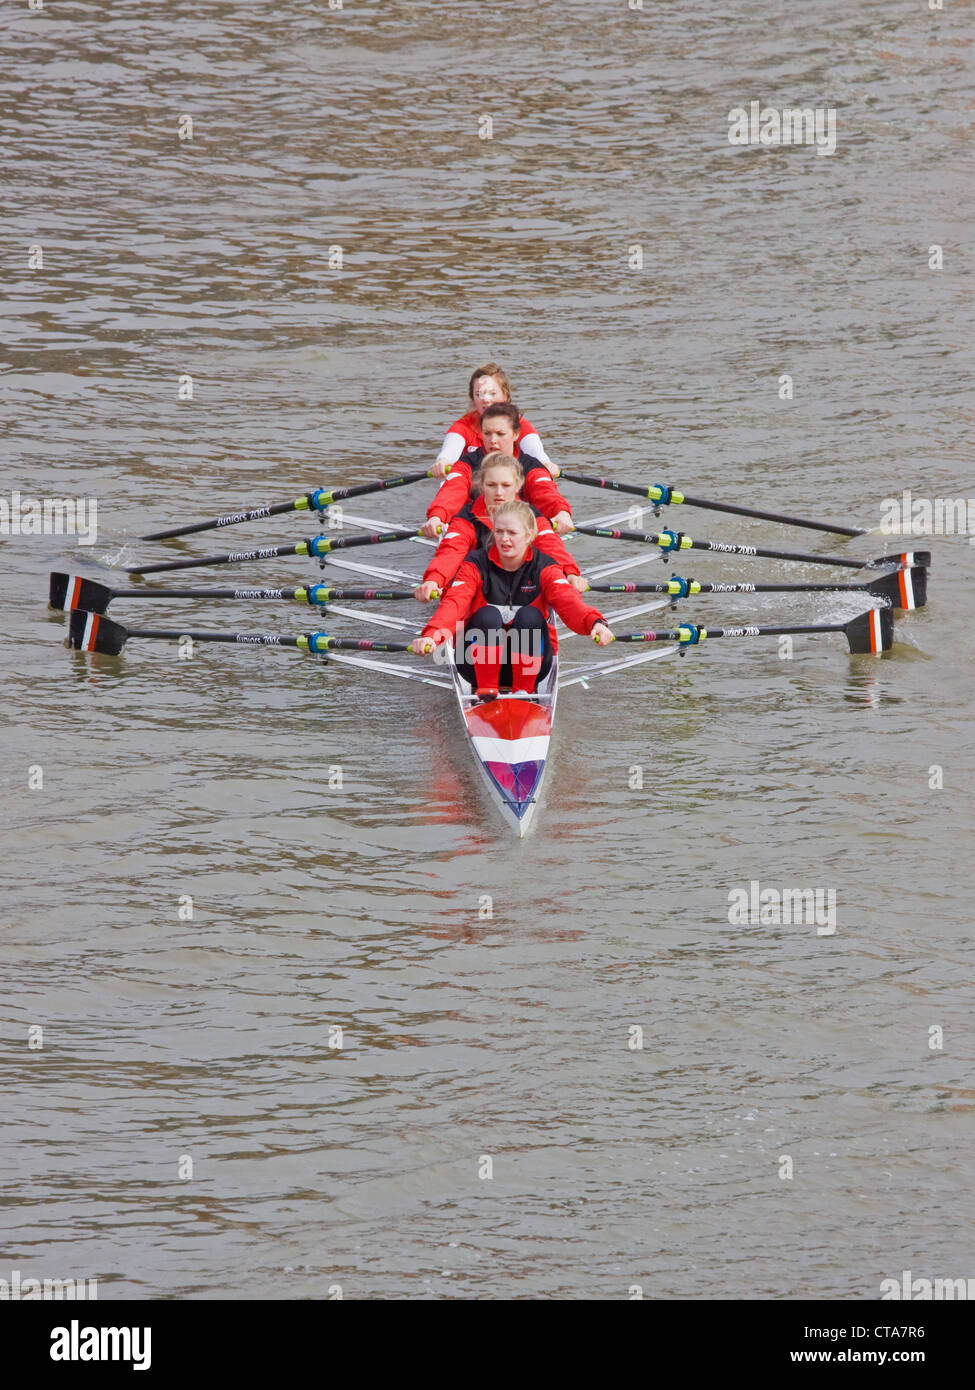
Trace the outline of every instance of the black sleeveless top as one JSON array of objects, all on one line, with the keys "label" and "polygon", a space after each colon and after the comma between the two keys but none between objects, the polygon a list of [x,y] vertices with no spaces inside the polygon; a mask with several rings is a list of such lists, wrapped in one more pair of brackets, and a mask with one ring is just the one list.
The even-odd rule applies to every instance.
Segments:
[{"label": "black sleeveless top", "polygon": [[488,559],[488,547],[468,552],[465,562],[474,565],[480,575],[482,592],[486,604],[515,609],[532,604],[542,608],[541,571],[549,565],[558,568],[557,561],[534,548],[530,559],[516,570],[509,573]]}]

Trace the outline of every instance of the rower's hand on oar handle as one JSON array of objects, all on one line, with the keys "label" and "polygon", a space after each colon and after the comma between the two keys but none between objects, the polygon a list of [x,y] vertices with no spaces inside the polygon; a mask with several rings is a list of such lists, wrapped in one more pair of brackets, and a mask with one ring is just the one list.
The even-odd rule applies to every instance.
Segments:
[{"label": "rower's hand on oar handle", "polygon": [[440,597],[440,592],[437,585],[434,581],[426,581],[415,588],[414,593],[414,597],[421,602],[429,602]]},{"label": "rower's hand on oar handle", "polygon": [[557,478],[560,474],[560,470],[558,466],[550,460],[545,460],[545,466],[553,478]]},{"label": "rower's hand on oar handle", "polygon": [[436,538],[442,534],[445,528],[443,522],[438,518],[433,517],[427,520],[420,529],[419,535],[429,538]]},{"label": "rower's hand on oar handle", "polygon": [[559,533],[565,533],[573,531],[575,529],[573,520],[570,512],[564,509],[550,518],[553,529]]},{"label": "rower's hand on oar handle", "polygon": [[439,460],[434,463],[429,475],[436,479],[443,479],[449,474],[452,468],[452,463]]},{"label": "rower's hand on oar handle", "polygon": [[424,656],[428,656],[432,654],[437,645],[433,638],[429,636],[420,636],[413,639],[410,645],[410,649],[415,655]]},{"label": "rower's hand on oar handle", "polygon": [[597,622],[593,627],[590,634],[592,639],[596,644],[601,646],[610,644],[615,640],[610,628],[605,623]]},{"label": "rower's hand on oar handle", "polygon": [[589,586],[588,581],[584,579],[581,575],[575,574],[567,574],[566,578],[569,584],[580,593],[586,592]]}]

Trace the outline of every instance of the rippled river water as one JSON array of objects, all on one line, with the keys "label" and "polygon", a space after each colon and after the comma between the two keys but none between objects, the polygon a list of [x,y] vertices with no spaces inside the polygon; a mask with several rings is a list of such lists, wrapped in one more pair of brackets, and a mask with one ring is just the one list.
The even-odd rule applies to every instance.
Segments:
[{"label": "rippled river water", "polygon": [[[63,615],[46,610],[48,571],[72,569],[124,588],[133,557],[204,554],[307,537],[315,524],[291,516],[163,547],[136,537],[183,521],[426,466],[463,404],[470,369],[493,358],[562,467],[775,510],[878,526],[884,497],[965,498],[973,493],[971,206],[974,113],[971,7],[888,0],[627,5],[624,0],[247,4],[202,0],[120,6],[9,4],[0,19],[3,495],[96,499],[97,543],[55,535],[1,535],[6,603],[3,675],[3,1260],[26,1277],[98,1277],[101,1297],[407,1297],[712,1298],[876,1297],[889,1276],[970,1277],[972,1216],[972,587],[975,553],[964,534],[910,540],[933,551],[929,607],[897,617],[896,646],[886,658],[850,657],[840,636],[713,645],[563,693],[545,801],[531,836],[515,843],[479,784],[446,692],[283,652],[133,641],[118,658],[65,651]],[[363,623],[272,604],[116,602],[110,615],[128,625],[363,632]],[[672,507],[661,521],[700,537],[868,558],[904,543],[885,534],[853,540]],[[834,593],[697,599],[677,614],[702,624],[829,622],[854,616],[863,596]],[[729,144],[729,110],[752,102],[836,110],[836,151]],[[731,920],[730,894],[751,885],[835,894],[835,926]],[[678,570],[702,580],[864,578],[850,572],[690,553]],[[320,571],[298,558],[179,577],[200,585],[306,582]],[[354,513],[396,523],[420,521],[433,484],[361,500]],[[619,543],[576,537],[583,568],[628,555]],[[608,513],[607,495],[566,484],[578,519]],[[418,574],[421,550],[407,543],[367,557]],[[659,560],[628,577],[666,578]]]}]

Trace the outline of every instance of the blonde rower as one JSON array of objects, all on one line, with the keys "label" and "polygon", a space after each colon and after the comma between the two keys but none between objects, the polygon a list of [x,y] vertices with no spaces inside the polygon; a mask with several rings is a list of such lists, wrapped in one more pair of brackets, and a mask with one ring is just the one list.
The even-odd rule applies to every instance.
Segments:
[{"label": "blonde rower", "polygon": [[598,611],[587,604],[569,583],[559,564],[536,547],[538,525],[530,505],[520,501],[503,502],[493,514],[494,544],[469,553],[429,623],[410,646],[416,654],[430,655],[441,644],[456,642],[455,655],[460,672],[483,697],[492,698],[500,688],[531,692],[550,668],[558,643],[550,615],[552,610],[575,632],[590,635],[599,646],[613,642],[613,634]]},{"label": "blonde rower", "polygon": [[[489,545],[493,539],[492,513],[503,503],[517,499],[524,482],[524,474],[520,460],[496,450],[485,457],[474,480],[475,496],[451,520],[415,594],[420,601],[429,601],[435,592],[444,593],[469,551]],[[559,564],[572,586],[582,593],[587,587],[577,564],[547,519],[533,506],[537,528],[536,547]]]}]

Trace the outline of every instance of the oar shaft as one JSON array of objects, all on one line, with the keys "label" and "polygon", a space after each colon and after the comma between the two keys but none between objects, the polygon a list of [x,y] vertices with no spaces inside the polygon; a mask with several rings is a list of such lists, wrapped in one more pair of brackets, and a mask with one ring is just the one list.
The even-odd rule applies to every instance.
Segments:
[{"label": "oar shaft", "polygon": [[704,639],[725,638],[739,638],[775,635],[791,635],[846,631],[846,624],[839,623],[780,626],[747,626],[727,628],[701,628],[690,623],[672,630],[614,634],[614,641],[631,643],[666,641],[696,644]]},{"label": "oar shaft", "polygon": [[580,525],[575,529],[583,533],[605,538],[619,539],[658,546],[666,552],[694,549],[730,555],[758,558],[771,558],[783,560],[860,569],[864,568],[869,562],[803,552],[780,550],[712,541],[694,540],[680,533],[669,531],[653,534],[627,530],[591,527]]},{"label": "oar shaft", "polygon": [[265,633],[188,631],[184,629],[137,629],[129,628],[125,630],[127,639],[191,640],[195,642],[205,642],[297,648],[314,652],[324,652],[332,649],[386,652],[405,652],[411,650],[410,644],[405,642],[389,642],[370,639],[335,638],[324,632],[304,633],[296,636]]},{"label": "oar shaft", "polygon": [[293,555],[308,553],[306,541],[291,545],[284,545],[269,547],[263,547],[249,551],[233,552],[223,555],[156,563],[154,564],[129,567],[129,573],[144,574],[167,572],[223,564],[240,564]]},{"label": "oar shaft", "polygon": [[640,497],[660,505],[681,504],[804,528],[853,537],[867,533],[863,529],[808,519],[690,496],[668,485],[637,485],[621,483],[614,480],[593,477],[560,471],[559,478],[582,485],[607,489]]},{"label": "oar shaft", "polygon": [[232,588],[187,589],[177,588],[143,588],[112,590],[112,599],[219,599],[242,600],[294,600],[304,596],[308,590],[303,588],[236,587]]},{"label": "oar shaft", "polygon": [[840,583],[794,583],[770,584],[703,582],[676,578],[666,582],[653,583],[623,582],[614,584],[604,583],[590,584],[586,592],[626,593],[642,592],[670,594],[676,597],[685,597],[689,595],[777,592],[812,592],[865,591],[870,588],[870,584]]},{"label": "oar shaft", "polygon": [[334,600],[390,601],[414,599],[414,590],[351,588],[312,585],[293,587],[250,587],[185,589],[179,588],[142,588],[111,590],[111,599],[208,599],[262,601],[278,600],[307,602],[313,605],[325,604]]},{"label": "oar shaft", "polygon": [[324,603],[336,600],[389,601],[414,599],[414,591],[410,589],[381,589],[336,587],[318,585],[309,587],[310,603]]},{"label": "oar shaft", "polygon": [[408,475],[335,489],[312,489],[294,500],[232,513],[206,521],[173,528],[141,537],[145,541],[165,540],[296,511],[321,510],[336,501],[404,486],[431,477],[431,470],[423,470]]},{"label": "oar shaft", "polygon": [[866,533],[866,529],[845,526],[831,522],[821,522],[773,512],[745,507],[735,504],[720,503],[683,494],[683,504],[703,509],[739,515],[753,519],[757,519],[833,534],[855,537]]},{"label": "oar shaft", "polygon": [[281,635],[268,633],[208,632],[192,631],[184,629],[144,629],[126,628],[127,638],[171,640],[190,639],[195,642],[218,642],[236,644],[296,647],[302,645],[300,636]]},{"label": "oar shaft", "polygon": [[274,516],[307,508],[308,500],[304,497],[288,502],[263,506],[249,510],[229,514],[203,522],[177,527],[140,537],[144,541],[160,541]]},{"label": "oar shaft", "polygon": [[362,536],[333,538],[325,536],[319,536],[288,546],[263,547],[253,550],[206,557],[129,567],[129,573],[146,574],[224,564],[237,564],[275,558],[287,555],[322,556],[334,550],[386,543],[413,538],[418,532],[402,529]]}]

